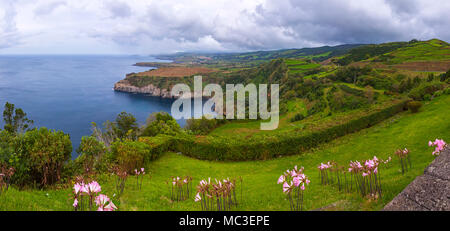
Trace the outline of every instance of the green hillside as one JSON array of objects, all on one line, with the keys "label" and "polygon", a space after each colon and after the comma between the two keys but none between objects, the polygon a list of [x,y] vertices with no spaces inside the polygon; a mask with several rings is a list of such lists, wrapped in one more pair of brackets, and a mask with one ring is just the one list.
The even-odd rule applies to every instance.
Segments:
[{"label": "green hillside", "polygon": [[[450,129],[447,116],[449,112],[450,95],[438,97],[424,106],[419,113],[413,114],[405,112],[376,126],[336,140],[321,146],[317,149],[298,155],[263,161],[230,162],[203,161],[171,153],[166,153],[159,159],[145,166],[151,177],[145,176],[141,191],[137,189],[135,178],[130,178],[120,199],[113,198],[114,203],[123,211],[174,210],[200,210],[200,205],[191,198],[181,202],[174,202],[170,200],[170,188],[166,182],[173,176],[181,176],[188,175],[193,177],[195,186],[202,179],[210,178],[243,177],[243,202],[234,210],[289,210],[289,203],[282,191],[281,185],[277,184],[278,177],[287,169],[292,169],[294,165],[305,167],[305,173],[311,180],[311,184],[306,188],[304,210],[313,210],[326,207],[325,210],[379,210],[397,195],[417,176],[422,174],[424,169],[433,159],[432,150],[427,144],[428,140],[439,138],[450,140]],[[356,192],[345,193],[339,191],[336,185],[322,186],[320,182],[317,166],[321,163],[333,160],[346,165],[352,160],[360,160],[375,156],[386,160],[390,155],[394,159],[392,163],[380,169],[381,173],[384,196],[377,200],[370,200],[363,198]],[[68,188],[59,189],[29,190],[19,190],[12,188],[0,197],[0,211],[25,210],[72,210],[72,200],[68,198],[72,190],[71,184]],[[412,169],[403,175],[394,153],[396,149],[405,147],[411,150]],[[111,195],[115,193],[114,176],[104,174],[96,177],[101,185],[103,194]]]}]

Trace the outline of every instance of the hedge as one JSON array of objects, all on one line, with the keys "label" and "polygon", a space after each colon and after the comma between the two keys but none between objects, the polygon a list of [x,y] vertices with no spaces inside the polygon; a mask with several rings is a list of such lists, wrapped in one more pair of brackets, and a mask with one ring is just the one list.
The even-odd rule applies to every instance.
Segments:
[{"label": "hedge", "polygon": [[148,145],[148,149],[146,154],[144,157],[144,162],[148,164],[148,161],[154,160],[158,158],[163,154],[168,151],[173,149],[170,148],[173,140],[173,137],[168,135],[162,135],[162,134],[152,137],[141,137],[137,140]]},{"label": "hedge", "polygon": [[342,124],[318,131],[307,133],[287,133],[282,135],[261,137],[254,139],[250,138],[244,142],[234,139],[226,137],[213,137],[211,136],[197,137],[184,134],[173,137],[169,149],[173,151],[177,151],[189,156],[200,159],[208,160],[229,161],[262,160],[270,159],[280,156],[297,154],[304,151],[317,146],[318,144],[328,142],[338,137],[370,127],[404,110],[405,110],[406,100],[396,104]]}]

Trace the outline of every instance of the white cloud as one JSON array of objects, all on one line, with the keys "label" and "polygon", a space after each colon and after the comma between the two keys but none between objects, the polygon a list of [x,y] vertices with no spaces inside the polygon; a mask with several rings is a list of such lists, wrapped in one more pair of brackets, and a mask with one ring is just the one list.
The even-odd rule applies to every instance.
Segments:
[{"label": "white cloud", "polygon": [[137,53],[141,54],[207,50],[216,51],[257,50],[316,46],[328,44],[381,42],[399,40],[439,38],[449,41],[450,1],[405,0],[352,0],[348,1],[328,0],[258,0],[254,1],[226,0],[205,1],[201,0],[107,0],[103,1],[81,0],[0,0],[0,53]]}]

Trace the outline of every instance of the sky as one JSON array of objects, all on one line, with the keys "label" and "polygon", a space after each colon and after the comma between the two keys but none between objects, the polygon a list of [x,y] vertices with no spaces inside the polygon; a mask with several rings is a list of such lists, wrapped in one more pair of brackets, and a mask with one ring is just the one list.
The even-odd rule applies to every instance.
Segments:
[{"label": "sky", "polygon": [[0,54],[136,54],[140,55],[159,54],[188,51],[229,52],[311,47],[355,43],[377,43],[393,41],[408,41],[414,38],[424,40],[435,38],[450,41],[450,1],[446,0],[301,0],[100,0],[0,0]]}]

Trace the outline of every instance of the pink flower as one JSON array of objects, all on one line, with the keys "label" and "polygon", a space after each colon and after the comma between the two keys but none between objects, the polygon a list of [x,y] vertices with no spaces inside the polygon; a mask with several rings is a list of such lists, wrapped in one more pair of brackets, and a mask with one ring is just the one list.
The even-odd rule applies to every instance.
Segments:
[{"label": "pink flower", "polygon": [[362,174],[363,178],[364,177],[370,174],[367,174],[369,173],[364,172]]},{"label": "pink flower", "polygon": [[428,143],[429,146],[432,146],[433,144],[432,140],[431,142],[430,140]]},{"label": "pink flower", "polygon": [[295,187],[298,187],[299,186],[301,182],[300,177],[294,177],[293,179],[293,183]]},{"label": "pink flower", "polygon": [[83,188],[82,185],[81,185],[78,183],[77,182],[74,186],[74,190],[75,194],[78,194],[81,190]]},{"label": "pink flower", "polygon": [[305,190],[305,185],[303,183],[300,189],[303,191]]},{"label": "pink flower", "polygon": [[378,168],[376,167],[373,172],[376,174],[378,173]]},{"label": "pink flower", "polygon": [[103,194],[101,194],[95,198],[95,203],[97,204],[98,208],[97,212],[98,211],[113,211],[118,208],[114,205],[114,204],[110,199],[109,197]]},{"label": "pink flower", "polygon": [[195,197],[195,202],[201,201],[201,197],[199,193],[197,193],[197,195]]},{"label": "pink flower", "polygon": [[290,185],[286,182],[284,182],[283,187],[283,191],[284,193],[288,193],[290,191],[291,185]]},{"label": "pink flower", "polygon": [[281,175],[278,180],[277,184],[280,184],[284,182],[285,180],[285,176],[283,175]]},{"label": "pink flower", "polygon": [[110,200],[106,195],[102,194],[101,194],[95,198],[95,203],[98,205],[96,206],[100,206],[102,207]]},{"label": "pink flower", "polygon": [[92,182],[88,184],[88,188],[90,193],[99,193],[101,190],[101,186],[97,183],[99,182],[93,181]]},{"label": "pink flower", "polygon": [[78,200],[75,198],[73,205],[74,208],[75,206],[75,209],[78,205]]},{"label": "pink flower", "polygon": [[104,207],[104,211],[113,211],[117,209],[117,208],[111,200],[110,200],[108,204]]}]

